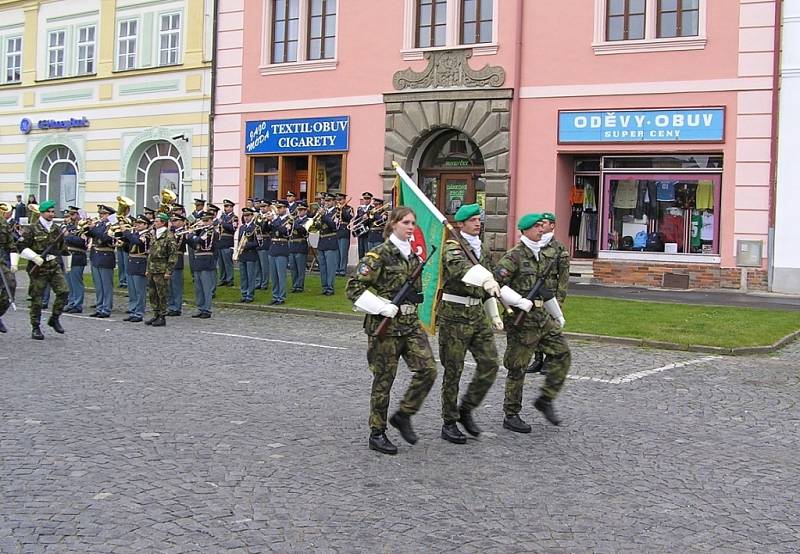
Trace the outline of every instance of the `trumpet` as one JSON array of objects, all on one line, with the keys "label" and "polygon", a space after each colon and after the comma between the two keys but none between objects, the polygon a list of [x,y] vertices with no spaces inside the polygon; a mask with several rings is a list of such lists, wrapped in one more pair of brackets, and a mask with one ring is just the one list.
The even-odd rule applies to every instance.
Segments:
[{"label": "trumpet", "polygon": [[308,219],[303,225],[307,232],[311,232],[318,229],[321,223],[321,219],[325,212],[326,212],[326,208],[320,207],[317,211],[312,218]]},{"label": "trumpet", "polygon": [[207,231],[216,228],[218,224],[211,223],[207,224],[200,221],[198,221],[190,225],[182,228],[174,232],[174,237],[179,237],[199,231]]}]

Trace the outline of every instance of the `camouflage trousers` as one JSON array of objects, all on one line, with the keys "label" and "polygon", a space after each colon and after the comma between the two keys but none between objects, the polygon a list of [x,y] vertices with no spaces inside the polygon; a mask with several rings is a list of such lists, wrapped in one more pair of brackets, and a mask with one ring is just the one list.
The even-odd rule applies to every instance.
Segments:
[{"label": "camouflage trousers", "polygon": [[150,302],[154,317],[160,317],[165,315],[167,311],[167,307],[169,286],[169,282],[163,273],[150,273],[148,277],[148,293]]},{"label": "camouflage trousers", "polygon": [[458,399],[459,385],[464,366],[464,362],[467,351],[471,353],[477,365],[471,381],[461,401],[462,407],[468,410],[474,409],[482,402],[495,380],[498,369],[498,356],[493,332],[489,324],[485,319],[472,323],[450,321],[442,319],[439,324],[439,356],[444,369],[442,385],[442,418],[445,424],[454,423],[459,419],[457,403]]},{"label": "camouflage trousers", "polygon": [[2,271],[11,294],[10,299],[7,293],[6,289],[1,280],[0,282],[0,318],[4,315],[14,300],[16,289],[16,279],[14,274],[4,265],[0,265],[0,271]]},{"label": "camouflage trousers", "polygon": [[369,368],[373,375],[370,405],[369,425],[372,430],[385,430],[386,426],[391,389],[396,376],[399,358],[402,357],[413,374],[411,381],[399,406],[399,411],[410,416],[415,414],[420,408],[436,380],[437,374],[434,357],[427,337],[421,328],[417,328],[413,333],[402,336],[368,336],[368,347],[367,356]]},{"label": "camouflage trousers", "polygon": [[564,383],[571,364],[571,353],[569,346],[558,325],[550,319],[541,327],[525,327],[521,329],[509,326],[507,336],[507,347],[504,358],[504,364],[508,371],[505,390],[504,411],[506,415],[517,415],[521,411],[525,373],[534,351],[540,351],[547,355],[548,371],[540,390],[543,397],[552,400],[556,398]]},{"label": "camouflage trousers", "polygon": [[59,266],[54,268],[40,269],[30,276],[29,294],[31,298],[30,305],[30,322],[33,327],[39,327],[43,305],[43,294],[48,284],[55,295],[52,311],[52,317],[57,318],[62,314],[69,294],[69,290],[63,272]]}]

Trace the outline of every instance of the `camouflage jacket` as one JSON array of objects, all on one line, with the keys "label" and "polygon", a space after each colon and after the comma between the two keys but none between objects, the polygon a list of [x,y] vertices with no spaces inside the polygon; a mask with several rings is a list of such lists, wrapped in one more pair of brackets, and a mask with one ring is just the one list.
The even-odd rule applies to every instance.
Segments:
[{"label": "camouflage jacket", "polygon": [[[49,233],[44,227],[38,220],[35,224],[29,225],[23,233],[22,238],[17,248],[21,251],[27,247],[44,257],[46,249],[53,243],[47,255],[56,256],[53,260],[47,261],[41,266],[39,271],[56,270],[60,268],[60,256],[69,254],[64,239],[64,234],[61,234],[63,227],[55,223],[52,224]],[[29,262],[28,267],[31,271],[35,265]]]},{"label": "camouflage jacket", "polygon": [[16,252],[16,238],[13,228],[4,217],[0,214],[0,252],[0,263],[10,267],[10,252]]},{"label": "camouflage jacket", "polygon": [[[456,240],[447,240],[443,249],[441,262],[442,272],[443,293],[451,294],[464,297],[470,297],[485,300],[488,295],[481,286],[468,285],[462,281],[463,277],[473,266]],[[482,303],[471,306],[443,301],[439,301],[437,314],[440,319],[467,322],[485,319]],[[482,249],[482,254],[479,261],[483,267],[491,270],[486,249]]]},{"label": "camouflage jacket", "polygon": [[[541,254],[538,261],[530,249],[521,242],[506,252],[497,263],[494,269],[495,280],[502,286],[507,285],[525,298],[544,271],[551,258],[547,258]],[[542,303],[534,301],[534,306],[527,315],[522,326],[524,328],[543,327],[550,317],[542,307],[535,305]],[[504,316],[504,322],[508,330],[513,327],[513,320],[519,312],[516,308],[513,315]],[[551,269],[551,273],[556,271],[555,266]]]},{"label": "camouflage jacket", "polygon": [[[421,261],[413,253],[407,261],[395,245],[387,240],[367,253],[359,263],[356,273],[348,282],[346,292],[348,298],[354,302],[370,287],[377,296],[392,300],[402,287]],[[385,334],[389,336],[401,336],[409,334],[420,328],[420,324],[416,313],[406,314],[399,313],[396,317],[392,319]],[[378,327],[383,320],[383,316],[367,314],[364,323],[365,332],[369,335],[375,335]],[[417,292],[421,292],[421,278],[414,283],[414,288]]]},{"label": "camouflage jacket", "polygon": [[147,262],[147,272],[151,274],[156,274],[160,273],[165,274],[173,271],[178,256],[177,245],[174,235],[167,230],[158,238],[151,241]]},{"label": "camouflage jacket", "polygon": [[553,238],[548,245],[541,249],[540,254],[540,260],[543,259],[546,263],[550,260],[554,260],[554,265],[545,282],[547,288],[551,290],[555,295],[560,305],[563,306],[567,293],[567,289],[569,281],[569,273],[570,257],[567,249],[564,244]]}]

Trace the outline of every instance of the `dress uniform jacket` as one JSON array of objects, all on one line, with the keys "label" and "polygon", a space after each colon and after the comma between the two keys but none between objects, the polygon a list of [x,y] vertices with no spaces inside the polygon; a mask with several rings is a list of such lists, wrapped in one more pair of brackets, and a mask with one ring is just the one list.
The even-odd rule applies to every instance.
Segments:
[{"label": "dress uniform jacket", "polygon": [[246,241],[242,251],[239,256],[238,261],[241,262],[254,262],[258,261],[258,256],[257,251],[258,243],[256,237],[256,226],[252,221],[249,223],[240,225],[238,229],[239,238],[238,238],[240,245],[242,241]]},{"label": "dress uniform jacket", "polygon": [[350,232],[348,228],[348,224],[353,218],[353,209],[349,206],[344,206],[341,211],[341,219],[338,226],[336,233],[337,233],[337,239],[350,239]]},{"label": "dress uniform jacket", "polygon": [[199,235],[195,234],[187,237],[187,244],[194,249],[193,265],[191,269],[194,271],[216,271],[215,251],[219,240],[219,233],[215,231],[210,232],[210,234],[201,231]]},{"label": "dress uniform jacket", "polygon": [[127,270],[130,275],[139,275],[144,276],[147,271],[147,262],[149,246],[152,238],[152,232],[147,231],[141,234],[137,231],[133,230],[128,230],[123,232],[122,238],[129,247],[129,254]]},{"label": "dress uniform jacket", "polygon": [[176,243],[177,255],[177,259],[174,268],[175,271],[183,270],[184,268],[185,262],[184,258],[186,253],[186,244],[185,235],[177,236],[173,233]]},{"label": "dress uniform jacket", "polygon": [[109,225],[107,222],[101,221],[93,228],[88,230],[87,235],[92,238],[93,245],[90,254],[90,260],[93,266],[97,268],[113,269],[116,265],[116,257],[114,247],[114,238],[107,235],[106,231]]},{"label": "dress uniform jacket", "polygon": [[221,226],[221,233],[218,248],[232,248],[233,246],[235,233],[238,226],[238,217],[232,213],[230,214],[224,213],[220,216]]},{"label": "dress uniform jacket", "polygon": [[271,222],[270,227],[271,244],[270,245],[270,256],[281,256],[288,257],[289,253],[289,245],[288,238],[291,232],[286,225],[288,215],[281,217],[277,217]]},{"label": "dress uniform jacket", "polygon": [[87,266],[87,243],[85,239],[77,234],[77,224],[71,223],[67,225],[68,232],[64,239],[68,252],[72,255],[71,266]]},{"label": "dress uniform jacket", "polygon": [[369,219],[370,223],[370,227],[368,237],[368,243],[376,243],[384,241],[383,234],[388,214],[384,213],[379,214],[373,219]]},{"label": "dress uniform jacket", "polygon": [[271,222],[264,220],[259,223],[262,240],[258,245],[257,250],[269,252],[271,244]]},{"label": "dress uniform jacket", "polygon": [[304,226],[304,224],[309,220],[308,216],[301,218],[296,218],[293,225],[292,233],[289,240],[289,253],[294,254],[308,254],[308,233]]},{"label": "dress uniform jacket", "polygon": [[321,251],[334,250],[338,250],[337,223],[334,219],[334,210],[328,210],[320,217],[320,238],[317,250]]}]

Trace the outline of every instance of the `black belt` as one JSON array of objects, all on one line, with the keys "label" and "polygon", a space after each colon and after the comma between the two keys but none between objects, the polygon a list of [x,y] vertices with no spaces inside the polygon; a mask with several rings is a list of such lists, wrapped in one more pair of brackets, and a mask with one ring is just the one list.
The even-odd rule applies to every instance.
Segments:
[{"label": "black belt", "polygon": [[114,252],[114,249],[110,247],[95,247],[95,251],[100,252]]},{"label": "black belt", "polygon": [[336,236],[336,233],[329,233],[325,234],[322,234],[321,233],[320,238],[324,238],[334,236]]}]

